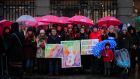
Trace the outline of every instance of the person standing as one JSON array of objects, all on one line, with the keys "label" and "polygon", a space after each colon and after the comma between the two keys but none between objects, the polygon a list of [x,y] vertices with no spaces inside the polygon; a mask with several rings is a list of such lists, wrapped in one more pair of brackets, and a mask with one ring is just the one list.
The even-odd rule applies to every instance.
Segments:
[{"label": "person standing", "polygon": [[[24,38],[23,33],[22,35],[19,31],[19,24],[17,23],[13,23],[11,26],[11,32],[9,40],[9,44],[8,55],[8,59],[10,67],[13,67],[8,69],[12,70],[11,71],[11,74],[20,76],[21,78],[22,74],[22,70],[21,72],[23,65],[23,48]],[[20,69],[17,69],[18,68]]]},{"label": "person standing", "polygon": [[[98,58],[94,56],[91,56],[86,58],[91,58],[89,59],[91,63],[92,72],[95,73],[99,73],[100,71],[100,63],[101,63],[99,58]],[[91,29],[93,29],[89,36],[89,39],[98,39],[100,42],[102,40],[101,35],[102,34],[98,31],[98,27],[96,26],[95,26]]]},{"label": "person standing", "polygon": [[118,46],[120,49],[124,48],[128,50],[130,49],[130,36],[127,30],[127,28],[123,28],[118,36]]},{"label": "person standing", "polygon": [[34,64],[36,53],[37,48],[37,44],[35,38],[34,31],[33,33],[33,28],[32,27],[28,27],[25,38],[24,43],[24,58],[25,62],[24,66],[25,64],[25,69],[27,73],[32,73],[34,68]]},{"label": "person standing", "polygon": [[94,30],[90,33],[89,38],[90,39],[99,39],[100,42],[102,38],[101,39],[101,34],[98,30],[97,26],[94,26],[93,29]]},{"label": "person standing", "polygon": [[136,67],[136,63],[138,62],[136,62],[138,59],[137,54],[138,56],[138,47],[139,41],[138,36],[136,32],[136,29],[132,26],[131,25],[128,29],[128,33],[130,34],[130,51],[129,49],[130,53],[131,65],[132,65],[131,68],[132,72]]},{"label": "person standing", "polygon": [[106,49],[102,50],[102,54],[104,65],[104,75],[106,76],[110,76],[111,70],[111,62],[112,62],[114,57],[113,52],[110,48],[110,44],[108,43],[105,44],[105,48]]},{"label": "person standing", "polygon": [[78,37],[79,40],[86,39],[88,38],[88,36],[85,32],[85,30],[86,29],[82,28],[80,30],[80,34],[79,32]]},{"label": "person standing", "polygon": [[[48,58],[49,60],[49,75],[56,74],[57,76],[59,72],[60,62],[59,64],[60,60],[61,59],[55,58]],[[51,31],[51,35],[49,37],[48,35],[47,44],[60,44],[61,40],[61,37],[57,35],[57,33],[56,29],[53,28]]]},{"label": "person standing", "polygon": [[0,35],[0,51],[1,49],[0,54],[0,60],[1,66],[0,64],[1,71],[0,72],[2,76],[8,76],[9,75],[8,72],[8,60],[7,62],[8,57],[7,57],[9,46],[10,30],[10,27],[4,27],[3,32],[1,37]]},{"label": "person standing", "polygon": [[47,37],[44,29],[42,29],[39,31],[39,35],[38,35],[36,40],[37,42],[37,51],[36,55],[38,66],[38,73],[46,72],[46,62],[43,61],[47,60],[45,58],[45,48],[47,41]]}]

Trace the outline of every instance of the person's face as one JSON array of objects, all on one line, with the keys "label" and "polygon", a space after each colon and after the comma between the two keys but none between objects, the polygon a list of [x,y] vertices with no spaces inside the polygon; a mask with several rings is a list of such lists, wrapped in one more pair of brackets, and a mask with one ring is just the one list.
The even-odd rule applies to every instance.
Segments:
[{"label": "person's face", "polygon": [[69,28],[69,32],[72,32],[72,28]]},{"label": "person's face", "polygon": [[93,28],[93,32],[97,32],[99,30],[97,28]]},{"label": "person's face", "polygon": [[28,31],[28,35],[32,35],[34,33],[32,31]]},{"label": "person's face", "polygon": [[114,29],[110,29],[109,32],[113,33],[114,31]]},{"label": "person's face", "polygon": [[10,30],[8,29],[6,29],[5,32],[7,34],[9,34]]},{"label": "person's face", "polygon": [[60,26],[58,26],[57,29],[59,31],[61,31],[62,27]]},{"label": "person's face", "polygon": [[129,31],[132,33],[134,33],[134,30]]},{"label": "person's face", "polygon": [[107,45],[106,48],[107,49],[109,49],[111,47]]},{"label": "person's face", "polygon": [[126,34],[128,32],[125,30],[123,30],[123,34]]},{"label": "person's face", "polygon": [[52,35],[56,35],[57,31],[56,33],[56,30],[52,29],[54,30],[51,31]]},{"label": "person's face", "polygon": [[77,30],[77,27],[74,27],[74,30]]},{"label": "person's face", "polygon": [[40,36],[43,36],[41,37],[45,36],[45,33],[40,33]]},{"label": "person's face", "polygon": [[68,29],[65,27],[64,30],[66,33]]},{"label": "person's face", "polygon": [[85,30],[83,29],[81,29],[81,33],[85,33]]}]

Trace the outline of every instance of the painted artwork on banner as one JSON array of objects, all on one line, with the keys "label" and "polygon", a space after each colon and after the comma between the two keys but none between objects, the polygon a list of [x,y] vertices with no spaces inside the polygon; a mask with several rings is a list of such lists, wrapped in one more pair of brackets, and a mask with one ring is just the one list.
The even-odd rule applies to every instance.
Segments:
[{"label": "painted artwork on banner", "polygon": [[46,44],[45,51],[45,58],[61,58],[62,57],[63,49],[63,45],[59,44]]},{"label": "painted artwork on banner", "polygon": [[62,41],[61,43],[63,46],[63,53],[62,57],[63,55],[62,60],[62,68],[66,68],[77,67],[81,67],[81,61],[80,48],[80,41],[76,41],[78,40],[74,41]]},{"label": "painted artwork on banner", "polygon": [[97,39],[93,39],[89,40],[81,40],[81,55],[92,55],[92,50],[93,46],[97,46],[95,45],[100,41]]}]

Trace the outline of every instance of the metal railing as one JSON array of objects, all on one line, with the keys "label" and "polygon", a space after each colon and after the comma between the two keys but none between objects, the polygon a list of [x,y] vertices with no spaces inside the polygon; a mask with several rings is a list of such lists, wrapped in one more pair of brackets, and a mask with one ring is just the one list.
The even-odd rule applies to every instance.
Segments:
[{"label": "metal railing", "polygon": [[30,15],[34,16],[35,14],[35,0],[4,0],[0,2],[0,7],[1,5],[0,11],[1,9],[1,14],[0,15],[4,17],[6,19],[10,20],[14,20],[15,21],[19,16],[24,15]]},{"label": "metal railing", "polygon": [[51,15],[52,14],[60,16],[68,16],[70,17],[74,15],[84,15],[89,17],[94,20],[95,23],[99,18],[106,16],[115,16],[116,18],[117,14],[117,0],[50,0],[51,8],[50,6],[51,11]]}]

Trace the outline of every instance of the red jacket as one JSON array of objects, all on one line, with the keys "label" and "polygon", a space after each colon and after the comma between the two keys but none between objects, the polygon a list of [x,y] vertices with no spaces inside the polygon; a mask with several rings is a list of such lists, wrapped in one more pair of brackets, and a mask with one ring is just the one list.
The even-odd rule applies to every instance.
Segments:
[{"label": "red jacket", "polygon": [[111,49],[106,49],[102,51],[102,55],[104,63],[105,62],[109,62],[113,61],[114,57],[114,55]]},{"label": "red jacket", "polygon": [[100,42],[101,40],[101,33],[99,32],[91,32],[89,36],[89,39],[99,39]]}]

